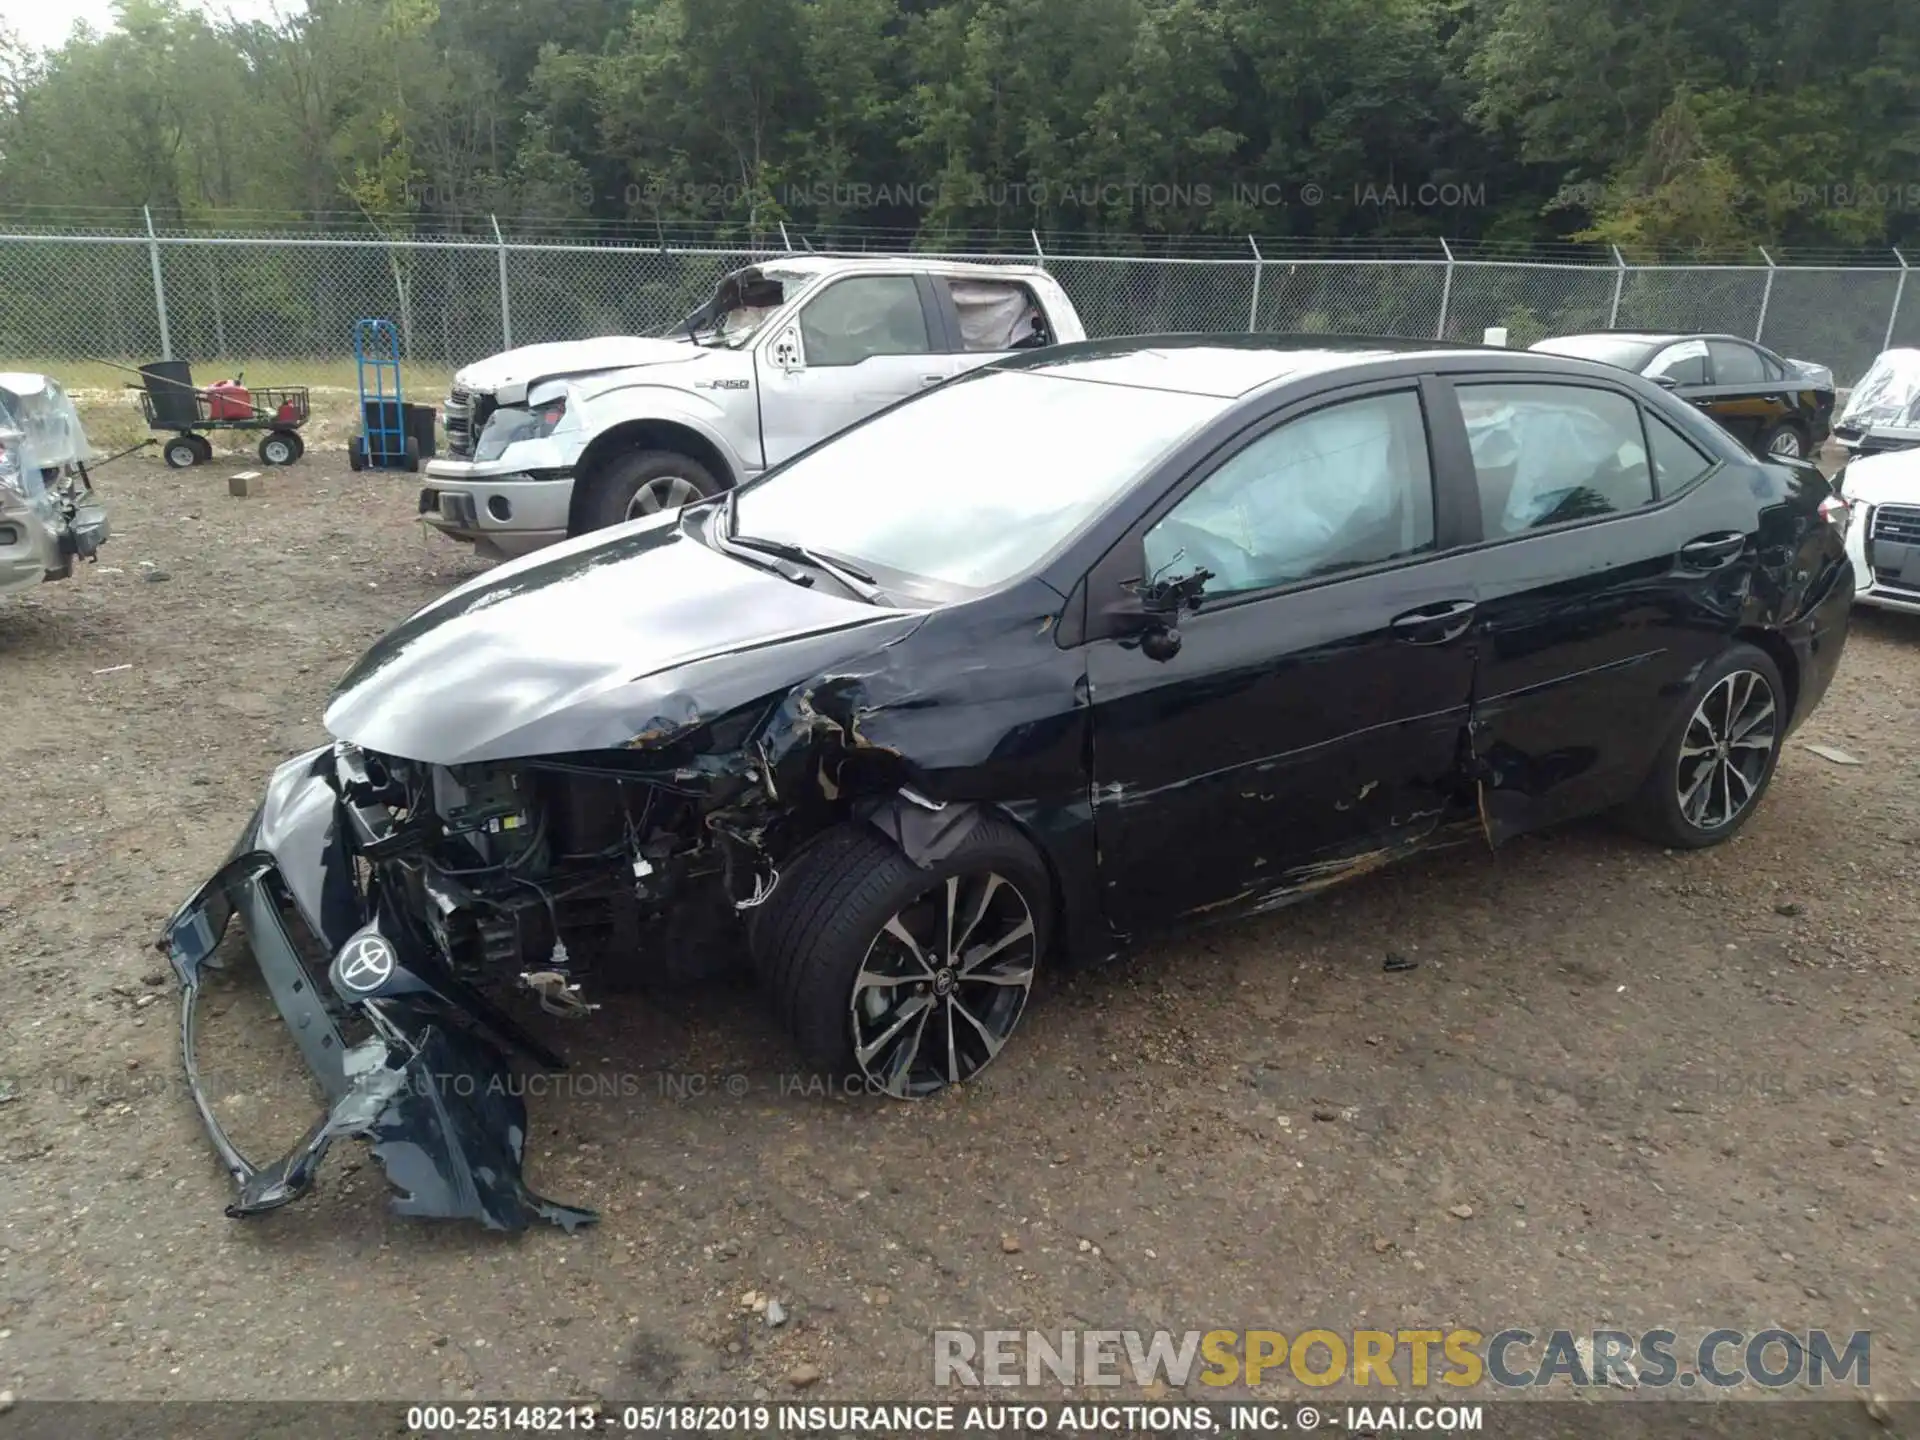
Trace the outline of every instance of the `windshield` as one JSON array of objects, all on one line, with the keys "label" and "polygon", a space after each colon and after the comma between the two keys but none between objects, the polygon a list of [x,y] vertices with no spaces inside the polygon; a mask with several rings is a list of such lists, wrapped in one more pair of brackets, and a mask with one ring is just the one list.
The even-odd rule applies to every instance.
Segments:
[{"label": "windshield", "polygon": [[748,341],[785,302],[787,283],[804,278],[791,272],[780,272],[765,268],[751,268],[725,276],[716,287],[714,294],[699,308],[678,325],[663,333],[665,338],[694,339],[697,343],[738,349]]},{"label": "windshield", "polygon": [[860,425],[737,493],[736,533],[794,543],[877,569],[971,592],[991,588],[1030,568],[1119,495],[1150,465],[1229,403],[1218,398],[1077,380],[1024,371],[982,371]]},{"label": "windshield", "polygon": [[1592,360],[1637,372],[1652,355],[1657,347],[1642,338],[1607,335],[1587,335],[1554,338],[1538,342],[1530,348],[1534,351]]}]

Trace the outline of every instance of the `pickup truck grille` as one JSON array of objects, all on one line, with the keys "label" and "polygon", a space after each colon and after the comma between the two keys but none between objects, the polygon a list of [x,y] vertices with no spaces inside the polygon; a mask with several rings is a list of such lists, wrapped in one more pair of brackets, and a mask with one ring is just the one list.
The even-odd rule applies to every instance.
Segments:
[{"label": "pickup truck grille", "polygon": [[449,455],[456,459],[471,459],[478,437],[495,405],[492,395],[482,392],[476,392],[455,386],[443,405],[443,419]]},{"label": "pickup truck grille", "polygon": [[1920,545],[1920,506],[1898,505],[1881,505],[1874,508],[1869,539],[1875,542],[1915,545]]}]

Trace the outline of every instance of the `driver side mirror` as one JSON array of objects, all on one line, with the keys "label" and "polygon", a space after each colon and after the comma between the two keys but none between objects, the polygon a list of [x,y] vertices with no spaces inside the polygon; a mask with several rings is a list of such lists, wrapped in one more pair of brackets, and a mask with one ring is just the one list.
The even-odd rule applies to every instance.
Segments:
[{"label": "driver side mirror", "polygon": [[1679,382],[1676,377],[1669,373],[1664,373],[1653,378],[1655,383],[1670,391],[1679,389]]},{"label": "driver side mirror", "polygon": [[774,363],[783,373],[794,374],[803,371],[806,367],[801,347],[799,333],[796,327],[789,327],[775,337],[771,347],[771,355]]},{"label": "driver side mirror", "polygon": [[1183,613],[1197,610],[1207,581],[1214,578],[1213,573],[1202,568],[1185,575],[1166,577],[1161,575],[1131,584],[1129,599],[1116,608],[1127,630],[1132,631],[1142,654],[1160,663],[1170,660],[1180,651],[1183,639],[1176,623]]}]

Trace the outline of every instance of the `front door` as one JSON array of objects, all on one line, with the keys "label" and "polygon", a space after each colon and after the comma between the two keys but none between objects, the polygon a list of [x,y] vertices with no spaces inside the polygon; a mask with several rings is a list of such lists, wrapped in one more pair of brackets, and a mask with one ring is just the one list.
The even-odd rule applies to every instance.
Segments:
[{"label": "front door", "polygon": [[781,326],[757,352],[764,464],[771,466],[899,400],[953,375],[956,357],[933,338],[942,332],[930,285],[914,275],[866,275],[838,279],[806,300],[797,318]]},{"label": "front door", "polygon": [[[1250,911],[1288,902],[1411,848],[1436,829],[1456,795],[1472,679],[1470,566],[1462,556],[1437,557],[1434,490],[1421,391],[1404,380],[1279,417],[1164,501],[1089,577],[1088,677],[1093,717],[1094,808],[1104,909],[1115,928],[1130,932],[1205,914]],[[1211,571],[1199,612],[1180,617],[1177,653],[1102,632],[1101,610],[1121,598],[1123,579],[1193,573]]]}]

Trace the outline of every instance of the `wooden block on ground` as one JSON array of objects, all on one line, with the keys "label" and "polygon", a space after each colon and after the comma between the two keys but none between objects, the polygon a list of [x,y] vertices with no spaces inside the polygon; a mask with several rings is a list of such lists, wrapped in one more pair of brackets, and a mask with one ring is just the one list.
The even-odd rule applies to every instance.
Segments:
[{"label": "wooden block on ground", "polygon": [[265,479],[262,472],[250,470],[233,474],[229,479],[229,494],[235,497],[247,497],[258,496],[264,493]]}]

